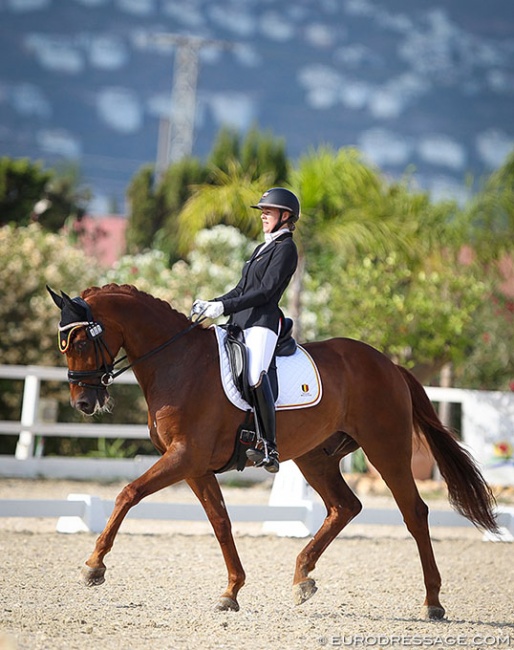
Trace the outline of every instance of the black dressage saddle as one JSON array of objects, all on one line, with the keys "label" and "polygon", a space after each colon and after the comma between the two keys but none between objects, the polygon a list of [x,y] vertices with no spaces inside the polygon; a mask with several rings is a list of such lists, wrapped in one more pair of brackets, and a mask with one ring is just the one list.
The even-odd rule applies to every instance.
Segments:
[{"label": "black dressage saddle", "polygon": [[[248,352],[244,340],[244,335],[242,329],[236,325],[228,324],[223,326],[227,333],[225,344],[234,383],[244,400],[252,405],[252,401],[247,376]],[[294,354],[298,345],[292,335],[293,325],[292,319],[285,317],[282,321],[282,325],[280,334],[275,351],[274,359],[272,361],[268,372],[275,399],[278,397],[278,384],[275,357],[282,356],[290,356]]]}]

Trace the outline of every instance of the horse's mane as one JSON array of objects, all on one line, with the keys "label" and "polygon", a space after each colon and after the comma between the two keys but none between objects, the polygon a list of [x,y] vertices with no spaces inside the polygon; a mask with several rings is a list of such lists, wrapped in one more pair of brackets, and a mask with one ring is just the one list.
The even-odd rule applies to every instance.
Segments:
[{"label": "horse's mane", "polygon": [[95,296],[99,294],[120,294],[130,296],[142,302],[153,302],[158,304],[171,314],[178,315],[187,321],[187,317],[176,309],[168,302],[152,295],[139,289],[133,285],[125,284],[119,285],[115,283],[109,283],[101,287],[95,286],[87,288],[81,293],[81,297],[84,299]]}]

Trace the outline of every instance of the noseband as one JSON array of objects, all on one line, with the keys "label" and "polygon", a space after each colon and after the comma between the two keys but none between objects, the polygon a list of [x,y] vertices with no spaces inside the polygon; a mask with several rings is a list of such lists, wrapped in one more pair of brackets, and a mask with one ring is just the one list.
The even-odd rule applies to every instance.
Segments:
[{"label": "noseband", "polygon": [[[105,390],[113,383],[114,379],[134,366],[160,351],[179,339],[205,320],[201,313],[195,320],[191,320],[190,325],[157,347],[123,367],[115,371],[115,367],[127,359],[127,354],[114,362],[114,356],[110,351],[103,337],[104,331],[102,324],[94,320],[91,314],[91,320],[72,323],[63,327],[59,327],[59,346],[62,354],[68,349],[72,332],[81,328],[85,328],[87,337],[93,342],[95,350],[95,356],[97,368],[93,370],[68,370],[68,383],[86,388],[93,388],[97,390]],[[98,383],[92,383],[83,380],[93,380],[98,379]]]}]

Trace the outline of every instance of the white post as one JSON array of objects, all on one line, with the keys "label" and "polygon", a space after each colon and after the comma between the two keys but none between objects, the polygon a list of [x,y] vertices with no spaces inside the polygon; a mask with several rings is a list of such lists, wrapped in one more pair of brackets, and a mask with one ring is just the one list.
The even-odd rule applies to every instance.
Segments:
[{"label": "white post", "polygon": [[311,489],[295,463],[290,460],[281,463],[279,473],[275,475],[269,501],[269,506],[304,506],[310,510],[306,517],[306,521],[264,521],[263,526],[264,532],[268,534],[273,533],[279,536],[296,537],[305,537],[315,532],[311,530],[314,524],[314,520],[319,521],[318,511],[312,514],[313,502]]},{"label": "white post", "polygon": [[105,514],[103,503],[101,498],[85,494],[68,494],[67,501],[78,501],[84,503],[84,511],[82,516],[62,516],[58,519],[56,530],[61,533],[68,533],[89,532],[100,533],[105,527],[107,520]]},{"label": "white post", "polygon": [[25,380],[23,398],[21,421],[22,428],[17,445],[15,453],[15,458],[22,460],[28,459],[33,456],[34,448],[34,435],[31,431],[23,430],[23,427],[30,427],[36,423],[40,390],[40,379],[36,376],[31,374],[26,376]]}]

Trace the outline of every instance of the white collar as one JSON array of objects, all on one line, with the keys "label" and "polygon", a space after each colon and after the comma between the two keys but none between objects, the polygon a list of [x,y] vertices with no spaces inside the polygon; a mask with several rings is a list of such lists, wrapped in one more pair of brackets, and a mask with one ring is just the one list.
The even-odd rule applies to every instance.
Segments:
[{"label": "white collar", "polygon": [[286,227],[284,227],[275,232],[269,233],[265,233],[265,243],[268,244],[270,243],[286,232],[289,232],[289,229]]}]

